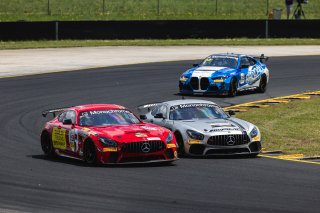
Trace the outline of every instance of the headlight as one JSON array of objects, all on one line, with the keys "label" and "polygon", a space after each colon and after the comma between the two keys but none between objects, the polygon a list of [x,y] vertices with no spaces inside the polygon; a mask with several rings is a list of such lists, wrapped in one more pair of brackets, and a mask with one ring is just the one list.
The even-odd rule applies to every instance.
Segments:
[{"label": "headlight", "polygon": [[117,142],[112,140],[105,137],[100,137],[99,140],[102,144],[106,146],[117,147],[118,146]]},{"label": "headlight", "polygon": [[251,131],[250,134],[251,138],[253,138],[257,136],[258,134],[258,130],[255,126]]},{"label": "headlight", "polygon": [[212,78],[213,82],[216,83],[220,83],[225,82],[223,81],[229,77],[230,76],[220,76],[218,77]]},{"label": "headlight", "polygon": [[170,131],[166,139],[166,143],[171,143],[173,139],[173,136],[171,132]]},{"label": "headlight", "polygon": [[188,77],[184,76],[181,76],[180,79],[181,82],[184,82],[188,80]]},{"label": "headlight", "polygon": [[190,138],[198,140],[203,140],[204,139],[204,135],[198,132],[191,130],[187,130],[186,132]]}]

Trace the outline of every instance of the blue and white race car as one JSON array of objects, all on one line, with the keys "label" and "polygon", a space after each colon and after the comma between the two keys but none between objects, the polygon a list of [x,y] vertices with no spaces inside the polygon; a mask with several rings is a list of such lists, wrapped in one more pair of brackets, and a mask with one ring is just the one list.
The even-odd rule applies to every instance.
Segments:
[{"label": "blue and white race car", "polygon": [[215,54],[208,56],[201,64],[194,64],[194,68],[189,69],[180,76],[179,85],[180,94],[186,94],[223,95],[227,95],[231,97],[236,96],[237,92],[247,90],[255,90],[259,92],[264,93],[266,90],[269,79],[269,70],[263,62],[269,59],[262,54],[260,57],[252,57],[247,55],[235,54]]}]

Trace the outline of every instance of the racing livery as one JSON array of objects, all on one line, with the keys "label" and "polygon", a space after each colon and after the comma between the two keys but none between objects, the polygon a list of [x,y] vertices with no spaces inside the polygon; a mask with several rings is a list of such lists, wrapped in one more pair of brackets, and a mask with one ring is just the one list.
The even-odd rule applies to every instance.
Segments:
[{"label": "racing livery", "polygon": [[[258,127],[246,121],[232,117],[224,112],[218,105],[210,101],[189,99],[191,100],[177,100],[144,105],[138,107],[141,119],[170,129],[174,134],[177,140],[179,156],[187,155],[194,156],[219,155],[242,154],[253,156],[255,156],[261,152],[261,136]],[[228,114],[233,114],[231,110]]]},{"label": "racing livery", "polygon": [[61,109],[49,110],[42,113],[44,117],[49,113],[53,113],[54,119],[47,122],[44,127],[41,134],[41,146],[44,153],[51,156],[56,155],[69,157],[83,160],[89,164],[101,163],[105,164],[126,163],[167,162],[169,163],[177,159],[177,149],[176,140],[172,132],[165,128],[156,125],[143,122],[127,109],[123,106],[107,104],[91,104]]},{"label": "racing livery", "polygon": [[260,57],[253,57],[245,55],[235,54],[214,54],[209,56],[200,64],[194,64],[194,68],[189,69],[180,76],[179,87],[180,94],[188,94],[227,95],[231,97],[236,96],[238,91],[251,90],[257,90],[258,92],[265,93],[269,78],[269,71],[263,61],[269,59],[262,54]]}]

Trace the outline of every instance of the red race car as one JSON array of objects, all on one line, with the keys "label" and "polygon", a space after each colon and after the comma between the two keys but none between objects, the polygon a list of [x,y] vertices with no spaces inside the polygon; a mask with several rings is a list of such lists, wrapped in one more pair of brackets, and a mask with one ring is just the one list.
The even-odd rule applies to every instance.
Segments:
[{"label": "red race car", "polygon": [[171,162],[177,159],[177,146],[175,137],[171,131],[162,127],[152,124],[143,122],[139,119],[131,112],[123,106],[107,104],[92,104],[60,109],[49,110],[42,113],[44,117],[49,113],[53,113],[54,119],[47,122],[44,127],[41,134],[41,146],[44,153],[51,156],[56,155],[79,159],[91,164],[101,163],[106,164],[131,163]]}]

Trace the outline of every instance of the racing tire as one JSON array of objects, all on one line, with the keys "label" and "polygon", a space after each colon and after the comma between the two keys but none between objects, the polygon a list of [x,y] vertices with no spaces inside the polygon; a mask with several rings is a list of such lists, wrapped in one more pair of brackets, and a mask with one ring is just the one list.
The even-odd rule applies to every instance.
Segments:
[{"label": "racing tire", "polygon": [[41,135],[41,147],[45,155],[50,156],[54,156],[54,149],[53,147],[51,138],[49,133],[47,132],[43,132]]},{"label": "racing tire", "polygon": [[255,153],[253,154],[249,154],[249,156],[247,157],[252,158],[256,158],[257,157],[259,153]]},{"label": "racing tire", "polygon": [[174,134],[176,138],[177,143],[179,147],[177,151],[178,153],[178,157],[183,158],[181,157],[185,157],[186,153],[185,154],[184,142],[182,136],[179,132],[175,132]]},{"label": "racing tire", "polygon": [[260,93],[265,93],[267,88],[267,78],[265,74],[264,73],[261,77],[258,89],[256,90]]},{"label": "racing tire", "polygon": [[88,165],[93,166],[97,164],[97,159],[96,148],[93,142],[89,140],[89,141],[86,142],[84,148],[83,156],[84,160]]},{"label": "racing tire", "polygon": [[238,89],[237,80],[234,78],[231,79],[229,90],[228,93],[229,98],[230,97],[235,97],[237,94],[237,87]]}]

